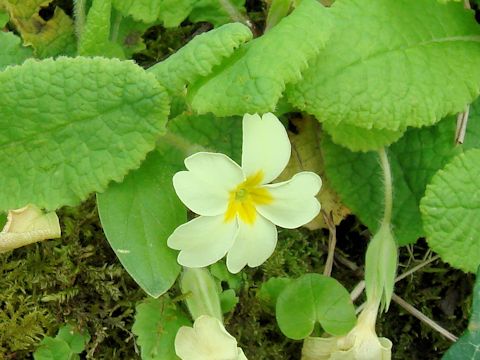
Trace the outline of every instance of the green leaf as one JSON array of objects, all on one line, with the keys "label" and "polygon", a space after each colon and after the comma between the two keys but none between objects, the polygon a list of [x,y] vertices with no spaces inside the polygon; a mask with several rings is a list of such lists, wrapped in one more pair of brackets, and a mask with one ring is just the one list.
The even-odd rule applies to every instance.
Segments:
[{"label": "green leaf", "polygon": [[115,8],[126,16],[131,16],[138,21],[142,21],[146,23],[150,23],[155,21],[158,17],[162,0],[112,0],[112,4]]},{"label": "green leaf", "polygon": [[239,164],[241,159],[242,139],[242,121],[240,117],[219,118],[211,115],[203,115],[197,116],[193,115],[183,114],[170,121],[168,125],[168,131],[166,135],[160,139],[159,144],[160,148],[163,153],[167,153],[173,149],[177,150],[177,159],[173,162],[178,166],[183,164],[183,160],[190,155],[198,151],[220,152],[226,154]]},{"label": "green leaf", "polygon": [[290,11],[293,4],[293,0],[272,0],[269,5],[267,17],[266,21],[265,32],[269,30],[282,20],[286,15],[287,16]]},{"label": "green leaf", "polygon": [[[419,208],[419,203],[425,192],[425,188],[437,170],[441,169],[450,159],[461,151],[461,147],[455,147],[453,143],[455,134],[455,120],[452,116],[431,127],[408,130],[402,138],[388,149],[388,155],[392,170],[394,191],[392,227],[396,241],[401,245],[412,243],[418,238],[424,235]],[[328,137],[324,137],[321,145],[325,162],[327,177],[344,202],[374,234],[378,230],[383,213],[383,183],[377,152],[355,153],[333,143]],[[475,146],[478,141],[475,134],[480,133],[480,121],[475,121],[478,105],[476,102],[472,107],[472,117],[469,122],[466,137],[465,147]]]},{"label": "green leaf", "polygon": [[252,34],[248,27],[238,23],[225,25],[219,28],[202,34],[197,36],[174,54],[165,60],[151,67],[148,71],[154,74],[160,83],[166,87],[172,93],[178,93],[182,91],[186,85],[192,83],[200,77],[209,75],[213,68],[221,63],[223,59],[230,56],[238,46],[252,38]]},{"label": "green leaf", "polygon": [[355,310],[350,298],[348,291],[335,279],[318,274],[306,274],[290,283],[281,293],[278,298],[276,306],[276,313],[277,321],[282,332],[288,337],[297,340],[303,339],[309,336],[314,329],[315,322],[319,322],[323,329],[330,334],[337,336],[346,334],[356,324]]},{"label": "green leaf", "polygon": [[451,347],[442,358],[442,360],[480,360],[480,355],[479,351],[480,345],[480,267],[478,268],[475,286],[473,292],[472,314],[468,328],[465,332]]},{"label": "green leaf", "polygon": [[278,297],[282,292],[293,280],[289,278],[283,277],[273,277],[268,280],[262,284],[260,289],[257,294],[258,298],[265,303],[270,307],[275,308],[277,301]]},{"label": "green leaf", "polygon": [[401,138],[405,132],[404,130],[395,131],[383,129],[382,130],[376,129],[366,129],[358,126],[341,124],[337,125],[333,125],[329,123],[323,123],[322,128],[331,136],[333,143],[346,147],[352,151],[364,151],[362,152],[377,150],[394,142]]},{"label": "green leaf", "polygon": [[218,116],[241,115],[245,113],[266,112],[274,110],[278,101],[281,97],[287,83],[295,82],[301,79],[301,73],[307,66],[307,62],[316,56],[329,37],[331,26],[329,12],[315,0],[303,0],[300,5],[287,17],[263,36],[252,41],[242,47],[231,57],[225,61],[208,77],[200,80],[189,88],[188,97],[193,109],[202,114],[211,112]]},{"label": "green leaf", "polygon": [[[118,29],[118,33],[116,39],[117,44],[122,47],[125,58],[131,58],[133,54],[141,51],[145,49],[146,47],[142,36],[148,28],[152,26],[152,24],[146,24],[142,22],[138,22],[134,20],[130,17],[122,17]],[[120,14],[114,10],[113,13],[112,18],[117,19]]]},{"label": "green leaf", "polygon": [[199,0],[163,0],[160,5],[159,14],[159,18],[163,23],[166,28],[176,27],[180,25],[187,17],[195,5]]},{"label": "green leaf", "polygon": [[76,328],[68,324],[59,329],[56,338],[65,341],[69,346],[72,352],[76,354],[79,354],[85,350],[85,346],[90,340],[90,336],[87,330],[85,329],[80,333]]},{"label": "green leaf", "polygon": [[11,67],[0,73],[2,88],[0,95],[0,128],[5,129],[0,134],[0,189],[9,189],[0,195],[0,210],[15,209],[31,203],[51,211],[65,205],[73,205],[86,198],[91,192],[104,190],[110,180],[121,181],[128,171],[138,167],[148,151],[152,150],[159,135],[163,133],[168,111],[168,100],[164,90],[153,77],[131,62],[121,62],[117,60],[77,58],[61,58],[57,60],[27,61],[21,66]]},{"label": "green leaf", "polygon": [[141,347],[142,360],[175,360],[180,359],[175,355],[174,343],[175,337],[178,330],[181,326],[191,326],[189,319],[172,301],[165,297],[157,299],[147,299],[137,305],[136,310],[135,322],[132,328],[132,332],[138,337],[137,344]]},{"label": "green leaf", "polygon": [[82,353],[85,349],[85,345],[91,340],[87,330],[82,331],[81,333],[74,327],[67,324],[59,329],[58,333],[55,338],[49,337],[45,337],[41,342],[33,355],[35,360],[70,360],[79,359],[77,354]]},{"label": "green leaf", "polygon": [[63,340],[49,337],[45,337],[41,342],[39,346],[33,355],[35,360],[70,360],[73,354],[68,344]]},{"label": "green leaf", "polygon": [[232,289],[228,289],[222,292],[219,294],[221,309],[223,314],[227,313],[233,310],[239,301],[239,299],[236,295],[235,291]]},{"label": "green leaf", "polygon": [[212,24],[216,27],[231,22],[240,21],[243,14],[246,13],[245,4],[245,0],[195,0],[193,8],[189,16],[189,20],[193,22],[208,22]]},{"label": "green leaf", "polygon": [[110,41],[110,21],[112,9],[111,8],[111,0],[93,0],[92,5],[88,13],[85,26],[79,41],[78,54],[84,56],[93,56],[97,55],[101,56],[110,57],[124,58],[123,52],[120,46]]},{"label": "green leaf", "polygon": [[21,64],[25,60],[33,56],[31,49],[23,47],[21,43],[21,39],[17,36],[10,32],[0,32],[0,48],[2,49],[0,55],[0,71],[4,69],[7,65],[14,65]]},{"label": "green leaf", "polygon": [[111,184],[106,192],[97,195],[99,214],[104,231],[109,242],[123,266],[144,291],[153,297],[158,297],[167,291],[174,283],[180,271],[180,267],[176,260],[176,252],[167,247],[167,238],[175,228],[186,221],[186,211],[173,189],[172,178],[177,169],[168,164],[164,157],[154,150],[139,169],[130,173],[121,184]]},{"label": "green leaf", "polygon": [[2,228],[3,230],[3,228],[6,223],[7,219],[7,215],[4,213],[0,213],[0,228]]},{"label": "green leaf", "polygon": [[4,28],[7,24],[10,18],[8,14],[0,9],[0,28]]},{"label": "green leaf", "polygon": [[419,127],[434,124],[447,115],[462,111],[466,105],[478,96],[480,77],[480,28],[474,19],[473,12],[464,10],[463,3],[449,3],[444,5],[432,0],[380,0],[376,1],[350,0],[338,0],[330,9],[334,16],[335,30],[327,46],[303,74],[303,80],[287,89],[289,100],[298,107],[314,115],[320,120],[333,126],[340,124],[365,128],[386,129],[392,131],[402,130],[409,126]]},{"label": "green leaf", "polygon": [[472,149],[456,157],[441,170],[437,172],[428,186],[424,197],[421,202],[421,212],[428,243],[432,250],[438,253],[442,259],[454,267],[467,271],[475,272],[480,264],[480,243],[477,238],[480,231],[480,191],[480,149]]}]

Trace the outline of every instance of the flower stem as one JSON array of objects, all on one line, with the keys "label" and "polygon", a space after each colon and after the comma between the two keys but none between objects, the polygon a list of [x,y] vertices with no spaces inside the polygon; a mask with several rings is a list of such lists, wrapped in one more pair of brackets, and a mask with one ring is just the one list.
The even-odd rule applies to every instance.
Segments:
[{"label": "flower stem", "polygon": [[77,37],[77,39],[81,39],[85,25],[86,19],[86,0],[75,0],[74,3],[74,12],[75,26],[75,30]]},{"label": "flower stem", "polygon": [[383,171],[384,179],[384,215],[382,225],[386,225],[390,226],[392,214],[393,201],[393,197],[392,176],[391,169],[387,154],[385,148],[381,148],[378,152],[379,154],[381,165]]}]

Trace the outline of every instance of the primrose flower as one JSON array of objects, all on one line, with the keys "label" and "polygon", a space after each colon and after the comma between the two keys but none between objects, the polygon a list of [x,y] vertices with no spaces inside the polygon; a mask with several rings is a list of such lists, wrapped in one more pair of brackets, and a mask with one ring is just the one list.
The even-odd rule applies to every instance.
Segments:
[{"label": "primrose flower", "polygon": [[222,324],[218,319],[205,315],[201,315],[194,323],[193,327],[182,326],[177,333],[175,340],[175,350],[177,355],[183,360],[247,360],[241,348],[237,347],[237,340],[227,332]]},{"label": "primrose flower", "polygon": [[375,325],[378,309],[378,303],[368,303],[362,311],[358,319],[357,324],[346,336],[340,337],[321,338],[315,337],[306,339],[302,351],[302,360],[390,360],[391,356],[392,342],[388,339],[383,337],[379,338],[375,331]]},{"label": "primrose flower", "polygon": [[204,267],[214,263],[227,254],[227,266],[230,272],[237,273],[245,266],[255,267],[260,265],[270,257],[276,247],[277,239],[276,225],[289,229],[296,228],[311,221],[320,212],[320,205],[315,196],[319,191],[322,183],[318,174],[310,172],[300,172],[288,181],[272,184],[268,184],[278,177],[288,163],[291,152],[291,146],[285,128],[271,112],[262,116],[246,114],[243,119],[243,142],[241,167],[224,154],[203,152],[196,153],[184,160],[187,171],[177,172],[173,178],[173,185],[181,201],[189,208],[200,216],[177,228],[168,239],[168,246],[179,251],[178,262],[185,267]]},{"label": "primrose flower", "polygon": [[37,207],[31,204],[21,208],[9,211],[6,224],[0,232],[0,253],[6,252],[32,243],[48,239],[59,238],[61,235],[61,231],[58,218],[55,212],[45,213]]}]

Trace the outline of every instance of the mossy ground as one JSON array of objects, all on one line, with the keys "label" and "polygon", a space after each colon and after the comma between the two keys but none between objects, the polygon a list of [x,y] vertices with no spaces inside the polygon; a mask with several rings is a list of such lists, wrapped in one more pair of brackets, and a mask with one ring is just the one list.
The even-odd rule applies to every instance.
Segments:
[{"label": "mossy ground", "polygon": [[[76,208],[65,208],[61,212],[63,239],[42,242],[0,256],[0,359],[28,359],[44,335],[54,336],[62,324],[69,323],[88,330],[92,338],[87,348],[87,359],[140,359],[131,328],[134,320],[135,304],[145,296],[121,266],[105,239],[98,220],[94,198]],[[302,342],[287,340],[278,329],[273,309],[258,299],[257,294],[263,282],[272,277],[279,276],[297,277],[306,272],[322,272],[326,256],[327,237],[324,231],[281,230],[277,252],[261,267],[247,270],[242,274],[239,294],[240,300],[234,311],[226,316],[227,327],[237,338],[250,360],[277,359],[299,359]],[[473,277],[452,269],[438,260],[397,284],[396,293],[455,334],[460,334],[467,325]],[[377,329],[380,334],[391,339],[394,344],[394,359],[438,359],[450,345],[449,341],[392,303],[390,311],[380,319]],[[340,225],[338,233],[338,253],[342,258],[334,263],[333,275],[350,290],[360,281],[367,233],[351,216]],[[401,268],[410,268],[420,263],[428,248],[421,243],[409,250],[405,247],[401,252]],[[356,271],[344,264],[359,266]]]},{"label": "mossy ground", "polygon": [[[62,239],[43,242],[0,255],[0,359],[29,359],[42,338],[47,335],[53,336],[63,324],[68,323],[87,329],[92,338],[88,345],[86,359],[140,359],[131,329],[134,320],[135,304],[145,296],[119,263],[104,237],[93,198],[76,208],[66,208],[61,211]],[[306,272],[322,272],[326,256],[328,237],[324,231],[281,230],[277,251],[262,267],[244,271],[238,296],[240,300],[234,311],[226,316],[227,328],[236,337],[250,360],[300,359],[301,342],[288,340],[279,331],[272,308],[258,300],[257,294],[262,283],[271,277],[280,276],[297,277]],[[474,277],[455,270],[440,261],[436,261],[398,283],[395,290],[398,295],[453,333],[459,335],[467,325]],[[392,302],[389,312],[380,319],[376,330],[381,334],[394,342],[393,359],[438,359],[451,343]],[[369,233],[351,216],[342,223],[337,232],[337,251],[341,259],[335,263],[332,275],[350,290],[362,279],[362,267]],[[179,48],[195,34],[209,29],[207,24],[186,24],[178,29],[167,30],[156,26],[145,33],[146,50],[134,57],[142,66],[148,66],[164,58]],[[428,249],[423,241],[417,245],[401,249],[399,273],[420,263]],[[251,16],[261,28],[264,17],[262,1],[247,1]],[[71,1],[56,1],[67,9],[71,9]]]}]

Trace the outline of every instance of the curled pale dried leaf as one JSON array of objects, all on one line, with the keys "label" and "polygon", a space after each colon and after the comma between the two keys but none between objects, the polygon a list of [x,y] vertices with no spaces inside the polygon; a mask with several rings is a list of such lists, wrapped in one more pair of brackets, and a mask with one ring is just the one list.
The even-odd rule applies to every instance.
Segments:
[{"label": "curled pale dried leaf", "polygon": [[[325,175],[323,158],[320,147],[321,135],[320,124],[313,118],[295,118],[290,121],[295,128],[295,132],[289,131],[288,133],[292,147],[292,155],[287,166],[278,179],[278,181],[283,181],[288,179],[300,171],[311,171],[316,173],[321,176],[323,183],[320,192],[316,197],[322,205],[322,208],[327,214],[332,213],[334,224],[337,225],[350,213],[350,209],[343,205],[338,196],[329,183],[328,179]],[[323,218],[321,213],[309,223],[304,226],[311,230],[322,228],[328,228]]]},{"label": "curled pale dried leaf", "polygon": [[34,205],[30,204],[19,209],[9,211],[7,221],[3,229],[0,233],[0,253],[6,252],[32,243],[48,239],[59,238],[61,235],[61,231],[58,218],[55,212],[44,213],[43,211]]}]

